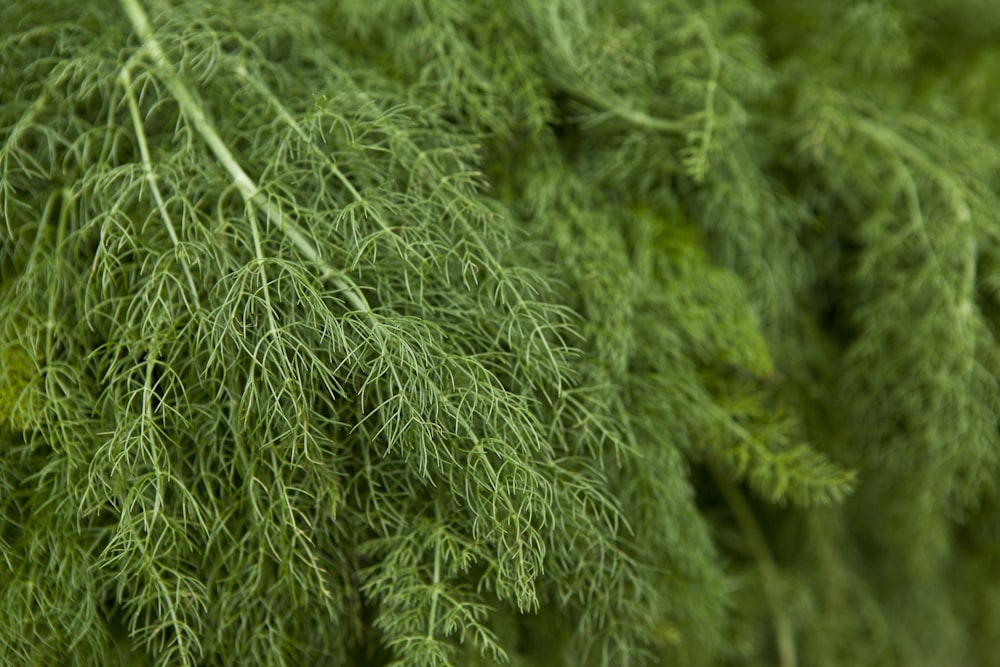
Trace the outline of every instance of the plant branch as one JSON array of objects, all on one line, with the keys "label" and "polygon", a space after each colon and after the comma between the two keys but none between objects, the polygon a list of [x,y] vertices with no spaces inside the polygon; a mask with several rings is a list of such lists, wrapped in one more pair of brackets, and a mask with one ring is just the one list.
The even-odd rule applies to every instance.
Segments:
[{"label": "plant branch", "polygon": [[164,52],[155,36],[147,16],[137,0],[120,0],[135,30],[156,66],[164,72],[166,85],[182,110],[231,178],[246,202],[255,204],[260,207],[268,221],[273,223],[305,257],[323,269],[323,277],[334,283],[354,309],[363,314],[372,314],[370,305],[357,287],[340,271],[324,260],[320,253],[292,221],[288,220],[281,210],[263,195],[255,181],[249,176],[217,132],[213,124],[191,92],[180,79],[174,66]]},{"label": "plant branch", "polygon": [[[143,124],[135,97],[131,87],[131,77],[130,68],[127,64],[120,72],[119,77],[125,91],[130,114],[132,120],[141,157],[144,175],[148,183],[157,206],[175,249],[179,244],[179,239],[175,228],[158,185],[149,152]],[[200,305],[197,288],[187,263],[182,261],[181,265],[187,279],[190,290],[196,306]]]},{"label": "plant branch", "polygon": [[708,460],[707,467],[715,483],[722,493],[745,539],[760,572],[766,597],[774,622],[775,641],[780,667],[796,667],[797,659],[795,643],[790,620],[784,611],[779,592],[778,569],[764,536],[744,496],[712,460]]}]

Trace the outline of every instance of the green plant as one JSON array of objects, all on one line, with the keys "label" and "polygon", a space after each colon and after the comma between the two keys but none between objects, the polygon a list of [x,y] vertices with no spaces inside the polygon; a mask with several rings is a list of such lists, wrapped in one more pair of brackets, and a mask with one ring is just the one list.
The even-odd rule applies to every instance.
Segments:
[{"label": "green plant", "polygon": [[997,196],[997,117],[987,84],[1000,65],[992,43],[1000,13],[985,1],[838,2],[629,0],[233,2],[19,0],[0,10],[0,535],[0,654],[13,664],[231,665],[977,665],[997,660],[1000,590],[989,576],[997,554]]}]

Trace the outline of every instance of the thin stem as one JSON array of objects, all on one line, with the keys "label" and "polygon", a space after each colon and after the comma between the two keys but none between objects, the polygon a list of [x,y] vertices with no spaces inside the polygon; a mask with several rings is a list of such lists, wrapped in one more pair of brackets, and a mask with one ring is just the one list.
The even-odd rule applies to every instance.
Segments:
[{"label": "thin stem", "polygon": [[[909,141],[890,129],[860,116],[854,120],[854,126],[888,153],[906,199],[910,222],[926,249],[930,259],[938,269],[935,273],[936,280],[944,292],[955,292],[951,304],[954,309],[956,323],[968,334],[971,329],[970,321],[974,314],[977,245],[972,229],[972,213],[964,196],[960,195],[963,188],[953,177],[937,169],[929,157]],[[906,160],[924,168],[934,179],[947,197],[955,220],[967,235],[965,250],[960,258],[961,265],[958,288],[953,288],[944,277],[953,272],[948,262],[935,247],[922,209],[919,187],[913,173]]]},{"label": "thin stem", "polygon": [[183,665],[193,665],[192,651],[200,651],[200,646],[195,641],[195,646],[189,648],[185,634],[188,625],[183,622],[178,615],[175,602],[162,577],[156,568],[156,559],[148,557],[141,537],[133,534],[134,542],[148,574],[154,581],[156,587],[160,593],[157,606],[161,605],[165,606],[172,626],[175,630],[180,658]]},{"label": "thin stem", "polygon": [[707,467],[715,483],[722,493],[740,529],[755,560],[763,581],[763,586],[774,624],[775,640],[779,663],[779,667],[797,667],[797,654],[790,620],[782,608],[779,591],[778,569],[762,531],[742,493],[717,466],[714,462],[709,461]]},{"label": "thin stem", "polygon": [[[433,579],[433,589],[431,595],[431,608],[428,616],[427,639],[433,641],[437,613],[438,599],[440,591],[441,575],[441,549],[440,540],[436,540],[435,545]],[[440,511],[436,507],[437,516],[440,523]]]},{"label": "thin stem", "polygon": [[703,19],[697,19],[697,28],[709,55],[709,62],[710,72],[706,87],[704,107],[705,122],[701,132],[700,145],[697,151],[692,154],[692,163],[695,168],[693,176],[697,182],[703,181],[708,169],[710,146],[716,127],[715,100],[719,84],[721,65],[721,59],[710,30]]},{"label": "thin stem", "polygon": [[567,82],[572,93],[594,108],[602,110],[633,125],[667,133],[683,132],[686,126],[681,122],[657,117],[643,111],[633,108],[629,102],[610,89],[592,90],[585,87],[590,85],[589,77],[575,66],[580,61],[571,39],[567,34],[558,15],[558,3],[550,3],[549,8],[549,23],[553,33],[552,42],[562,65],[569,66],[573,79]]},{"label": "thin stem", "polygon": [[[179,239],[159,188],[148,149],[143,123],[134,94],[131,87],[131,76],[129,66],[125,65],[119,74],[119,78],[125,90],[128,105],[141,157],[144,175],[150,187],[154,199],[175,249],[179,244]],[[187,279],[196,306],[200,305],[197,288],[187,263],[182,261],[181,265]]]},{"label": "thin stem", "polygon": [[4,144],[0,149],[0,202],[2,202],[2,218],[8,237],[13,238],[13,229],[11,225],[13,215],[9,207],[11,201],[17,198],[13,196],[14,190],[8,175],[10,164],[10,153],[15,150],[24,130],[32,125],[35,119],[47,102],[47,93],[43,91],[35,100],[28,109],[13,125]]},{"label": "thin stem", "polygon": [[[275,109],[280,117],[303,141],[315,147],[314,143],[288,109],[272,91],[269,87],[255,77],[251,77],[245,66],[241,64],[237,69],[236,74],[246,81],[268,100]],[[317,150],[317,154],[322,155],[332,173],[345,187],[351,194],[355,201],[363,204],[363,197],[337,165],[334,160],[325,155],[323,151]],[[376,220],[384,229],[388,230],[388,226],[384,222],[381,217],[377,215]]]}]

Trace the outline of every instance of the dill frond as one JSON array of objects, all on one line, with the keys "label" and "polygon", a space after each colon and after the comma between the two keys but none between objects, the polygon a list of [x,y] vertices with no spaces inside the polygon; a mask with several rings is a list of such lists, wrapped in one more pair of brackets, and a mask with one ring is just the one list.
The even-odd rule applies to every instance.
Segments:
[{"label": "dill frond", "polygon": [[0,8],[0,657],[11,665],[676,665],[967,665],[996,663],[1000,593],[988,577],[997,557],[1000,241],[996,222],[1000,124],[989,83],[1000,76],[993,40],[1000,16],[985,0],[794,3],[787,0],[595,0],[255,2],[22,0]]}]

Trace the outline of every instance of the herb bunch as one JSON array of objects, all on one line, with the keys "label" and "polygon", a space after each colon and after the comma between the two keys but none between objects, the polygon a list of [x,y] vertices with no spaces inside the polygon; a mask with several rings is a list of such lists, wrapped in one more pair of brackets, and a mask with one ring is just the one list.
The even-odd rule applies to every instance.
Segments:
[{"label": "herb bunch", "polygon": [[291,2],[199,2],[22,0],[0,11],[0,363],[0,653],[14,664],[231,665],[974,665],[997,659],[996,504],[998,375],[997,316],[997,119],[985,82],[998,67],[990,46],[1000,15],[977,0],[797,4],[783,0],[631,0],[614,4],[587,0]]}]

